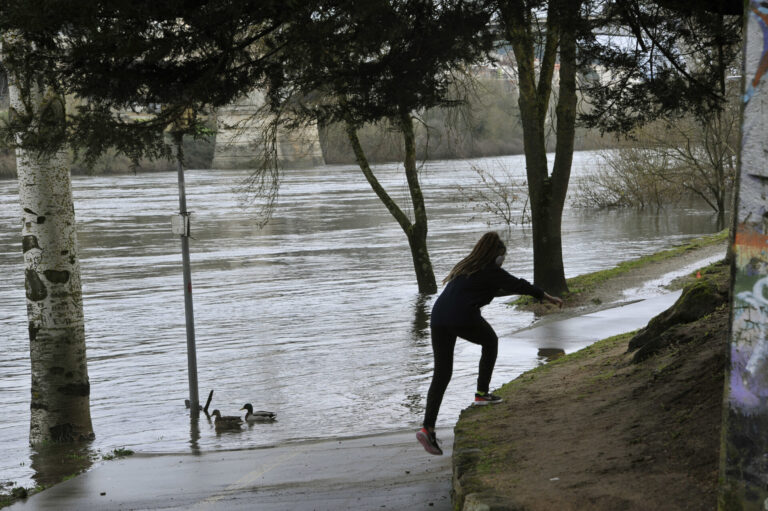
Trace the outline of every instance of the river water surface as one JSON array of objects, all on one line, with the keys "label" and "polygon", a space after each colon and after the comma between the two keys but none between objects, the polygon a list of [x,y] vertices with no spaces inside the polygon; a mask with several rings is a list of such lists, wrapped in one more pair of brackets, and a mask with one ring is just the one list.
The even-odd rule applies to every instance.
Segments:
[{"label": "river water surface", "polygon": [[[188,207],[192,212],[192,272],[201,402],[214,389],[212,407],[234,415],[245,402],[278,413],[278,423],[251,426],[240,433],[217,435],[205,417],[192,432],[184,400],[188,397],[185,328],[179,238],[171,233],[169,217],[179,210],[175,173],[73,177],[82,273],[93,422],[96,438],[92,448],[104,453],[120,446],[139,451],[174,452],[240,448],[303,439],[349,436],[419,427],[432,366],[428,319],[433,297],[419,297],[405,236],[353,165],[285,171],[278,206],[270,223],[260,230],[251,210],[238,204],[237,184],[248,174],[244,171],[189,170],[186,174]],[[17,182],[0,180],[0,350],[2,420],[0,424],[0,482],[40,480],[28,439],[30,372]],[[715,217],[705,209],[681,207],[661,212],[592,212],[567,208],[563,224],[565,268],[568,277],[614,266],[618,262],[661,250],[716,230]],[[471,187],[480,182],[471,165],[507,169],[523,179],[523,156],[426,163],[421,176],[430,219],[429,248],[438,281],[466,254],[494,218],[477,215],[457,198],[457,184]],[[492,382],[494,388],[542,362],[537,353],[542,346],[504,344],[504,337],[534,322],[533,315],[512,310],[499,299],[483,310],[503,344]],[[438,427],[450,427],[473,396],[479,347],[459,341],[453,378],[438,418]],[[509,243],[505,268],[517,276],[532,279],[530,230],[494,224]],[[396,164],[376,167],[383,183],[401,203],[407,195],[405,178]],[[595,166],[593,153],[576,153],[573,181]]]}]

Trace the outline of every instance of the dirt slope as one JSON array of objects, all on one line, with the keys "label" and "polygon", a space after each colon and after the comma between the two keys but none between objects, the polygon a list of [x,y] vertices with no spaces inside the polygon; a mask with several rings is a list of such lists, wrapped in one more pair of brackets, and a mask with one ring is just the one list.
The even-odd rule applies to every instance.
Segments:
[{"label": "dirt slope", "polygon": [[653,333],[635,338],[632,353],[628,350],[633,334],[611,338],[525,374],[499,390],[506,402],[495,406],[464,410],[457,424],[454,451],[454,504],[470,509],[480,502],[495,510],[638,510],[715,509],[728,320],[728,267],[722,263],[705,271],[702,279],[687,288],[677,305],[679,310],[667,312],[666,323],[657,320]]}]

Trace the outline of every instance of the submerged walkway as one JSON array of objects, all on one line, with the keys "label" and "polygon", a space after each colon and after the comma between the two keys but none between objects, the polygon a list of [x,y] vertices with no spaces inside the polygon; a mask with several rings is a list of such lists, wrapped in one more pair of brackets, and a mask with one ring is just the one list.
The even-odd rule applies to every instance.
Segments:
[{"label": "submerged walkway", "polygon": [[444,434],[446,455],[441,457],[429,456],[416,441],[415,430],[367,437],[287,444],[279,447],[231,451],[217,451],[200,454],[148,455],[139,454],[106,463],[86,473],[48,489],[10,507],[11,510],[101,510],[178,509],[204,511],[225,510],[308,510],[419,509],[450,510],[452,435]]},{"label": "submerged walkway", "polygon": [[[216,451],[199,454],[139,454],[106,463],[11,506],[11,510],[90,510],[167,509],[220,510],[228,509],[289,510],[349,510],[385,509],[408,510],[419,509],[450,510],[452,436],[451,430],[439,430],[445,453],[442,457],[427,455],[416,441],[414,430],[355,438],[293,443],[270,448],[230,451]],[[600,339],[640,328],[652,317],[671,306],[680,295],[679,291],[621,306],[559,321],[551,321],[517,333],[501,342],[499,355],[503,356],[504,345],[518,339],[532,339],[542,347],[562,349],[571,352]]]}]

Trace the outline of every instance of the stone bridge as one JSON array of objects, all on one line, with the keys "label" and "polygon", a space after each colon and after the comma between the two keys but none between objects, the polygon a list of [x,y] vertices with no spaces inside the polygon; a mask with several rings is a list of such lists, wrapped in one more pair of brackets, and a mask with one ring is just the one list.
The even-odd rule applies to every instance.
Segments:
[{"label": "stone bridge", "polygon": [[[254,91],[230,105],[216,110],[216,139],[212,167],[216,169],[244,169],[256,167],[260,160],[264,145],[263,131],[265,122],[256,116],[258,110],[264,103],[264,95],[258,91]],[[300,130],[278,132],[276,149],[278,161],[282,167],[308,167],[324,164],[317,126]]]},{"label": "stone bridge", "polygon": [[[264,102],[263,94],[255,91],[226,107],[218,109],[216,113],[217,134],[216,135],[212,168],[221,169],[248,169],[257,166],[261,152],[260,148],[263,142],[262,131],[263,121],[254,120],[254,116]],[[277,136],[277,157],[281,167],[308,167],[325,164],[320,144],[318,129],[314,127],[298,131],[279,132]],[[8,109],[8,92],[6,75],[0,67],[0,112]]]}]

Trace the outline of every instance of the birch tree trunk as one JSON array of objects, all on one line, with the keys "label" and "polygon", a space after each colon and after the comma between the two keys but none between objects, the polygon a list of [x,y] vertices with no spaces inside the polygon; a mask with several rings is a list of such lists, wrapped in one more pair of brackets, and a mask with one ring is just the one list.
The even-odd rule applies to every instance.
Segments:
[{"label": "birch tree trunk", "polygon": [[[30,443],[83,441],[94,438],[89,405],[90,388],[87,370],[82,293],[70,173],[66,151],[61,150],[51,156],[42,156],[38,153],[17,148],[16,153],[22,223],[22,245],[25,264],[25,282],[31,358],[31,396]],[[34,86],[28,95],[23,93],[10,72],[9,89],[11,114],[39,110],[52,101],[62,101]]]}]

